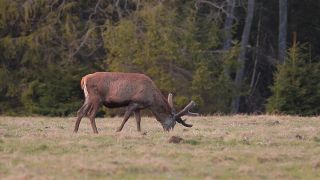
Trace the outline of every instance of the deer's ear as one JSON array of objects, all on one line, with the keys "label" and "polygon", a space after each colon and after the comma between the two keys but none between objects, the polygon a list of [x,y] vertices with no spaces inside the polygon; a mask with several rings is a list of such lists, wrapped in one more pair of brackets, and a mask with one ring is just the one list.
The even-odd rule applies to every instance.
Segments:
[{"label": "deer's ear", "polygon": [[173,95],[174,94],[170,93],[168,95],[168,103],[172,110],[174,111],[173,100]]}]

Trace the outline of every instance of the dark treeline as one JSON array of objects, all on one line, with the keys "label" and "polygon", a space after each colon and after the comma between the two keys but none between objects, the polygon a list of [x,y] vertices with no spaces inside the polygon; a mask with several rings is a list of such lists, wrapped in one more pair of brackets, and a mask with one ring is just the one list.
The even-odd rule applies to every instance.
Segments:
[{"label": "dark treeline", "polygon": [[[31,115],[35,114],[57,116],[73,115],[82,104],[83,94],[80,85],[80,78],[86,74],[99,71],[141,72],[151,77],[165,95],[172,91],[175,95],[175,102],[178,107],[186,104],[191,98],[197,102],[198,111],[202,113],[275,113],[309,115],[318,115],[320,111],[320,0],[150,0],[0,0],[0,115]],[[104,110],[100,113],[111,113]]]}]

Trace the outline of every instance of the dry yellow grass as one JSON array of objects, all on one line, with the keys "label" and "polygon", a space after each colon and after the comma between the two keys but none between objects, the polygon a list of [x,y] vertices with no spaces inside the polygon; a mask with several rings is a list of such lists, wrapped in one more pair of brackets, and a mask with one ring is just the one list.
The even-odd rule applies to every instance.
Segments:
[{"label": "dry yellow grass", "polygon": [[[121,133],[115,133],[116,128],[121,124],[121,118],[108,118],[96,119],[100,134],[94,135],[87,119],[83,119],[78,134],[72,134],[75,118],[21,117],[0,117],[0,179],[146,179],[281,179],[320,179],[320,117],[264,116],[213,116],[192,118],[188,121],[195,126],[187,129],[177,124],[174,131],[167,133],[163,131],[159,123],[153,118],[142,118],[142,133],[137,133],[134,119],[129,120]],[[170,136],[178,136],[185,139],[178,144],[167,143]]]}]

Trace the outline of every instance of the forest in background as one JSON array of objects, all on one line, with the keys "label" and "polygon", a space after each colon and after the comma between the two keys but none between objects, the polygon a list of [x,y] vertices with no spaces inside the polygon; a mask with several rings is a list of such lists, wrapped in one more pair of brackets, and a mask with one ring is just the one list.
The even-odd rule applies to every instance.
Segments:
[{"label": "forest in background", "polygon": [[[164,95],[173,92],[177,107],[183,107],[191,98],[197,102],[197,111],[203,114],[223,113],[273,113],[307,115],[318,115],[320,111],[320,33],[320,0],[149,0],[0,0],[0,115],[34,115],[63,116],[74,115],[83,102],[83,93],[80,87],[80,78],[89,73],[100,71],[138,72],[146,74],[153,79]],[[104,109],[99,113],[112,115],[112,111]]]}]

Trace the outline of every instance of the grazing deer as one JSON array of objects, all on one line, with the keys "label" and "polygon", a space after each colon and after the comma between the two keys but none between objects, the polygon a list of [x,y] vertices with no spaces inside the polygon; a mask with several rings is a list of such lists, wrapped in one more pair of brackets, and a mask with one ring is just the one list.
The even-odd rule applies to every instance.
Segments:
[{"label": "grazing deer", "polygon": [[199,115],[188,111],[196,105],[192,100],[184,109],[177,113],[174,110],[172,98],[172,94],[168,94],[168,100],[166,100],[154,83],[149,77],[143,74],[133,73],[107,72],[97,72],[95,73],[84,76],[81,81],[81,88],[83,89],[85,97],[85,101],[83,105],[77,113],[77,119],[75,125],[74,132],[78,131],[81,120],[86,115],[90,120],[91,125],[94,133],[98,133],[95,121],[96,114],[101,105],[111,108],[123,107],[127,106],[123,121],[117,131],[117,132],[121,131],[131,114],[134,113],[138,131],[141,131],[140,124],[141,121],[140,110],[148,108],[161,124],[164,130],[168,131],[174,128],[176,121],[186,127],[192,127],[192,125],[186,123],[186,122],[180,118],[185,115]]}]

